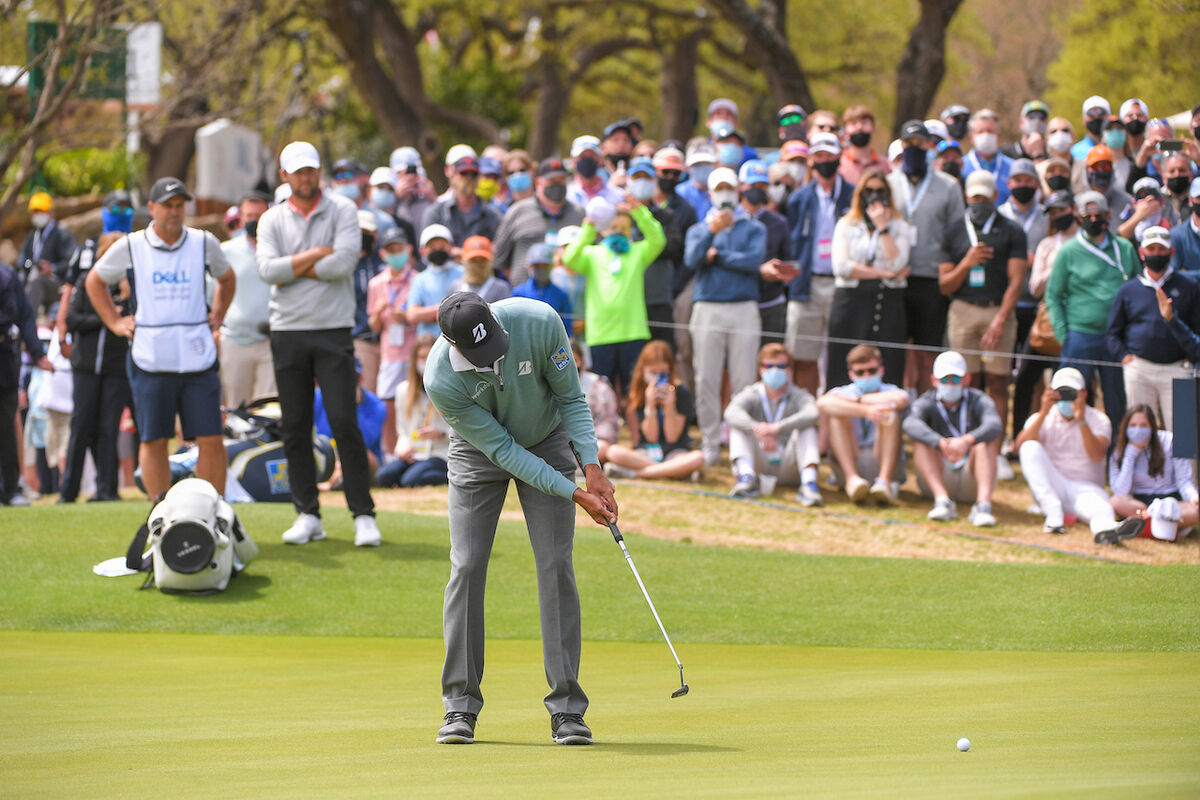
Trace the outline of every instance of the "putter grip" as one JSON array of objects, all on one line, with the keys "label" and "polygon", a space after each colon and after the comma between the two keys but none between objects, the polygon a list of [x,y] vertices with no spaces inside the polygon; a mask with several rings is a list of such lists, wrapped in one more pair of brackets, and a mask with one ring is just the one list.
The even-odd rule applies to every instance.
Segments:
[{"label": "putter grip", "polygon": [[[585,468],[580,455],[572,440],[569,442],[569,446],[573,454],[581,472],[586,472]],[[619,543],[623,542],[623,537],[615,523],[607,522],[608,526],[615,541]]]}]

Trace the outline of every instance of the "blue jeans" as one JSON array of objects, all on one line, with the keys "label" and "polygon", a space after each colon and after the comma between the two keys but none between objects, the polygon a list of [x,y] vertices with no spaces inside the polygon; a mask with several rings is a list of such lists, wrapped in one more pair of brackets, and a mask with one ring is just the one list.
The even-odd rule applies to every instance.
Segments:
[{"label": "blue jeans", "polygon": [[376,472],[376,485],[387,488],[395,487],[410,488],[422,486],[444,485],[448,483],[447,470],[447,463],[439,457],[432,457],[428,459],[411,462],[397,460],[382,466]]},{"label": "blue jeans", "polygon": [[1060,367],[1076,367],[1083,374],[1086,385],[1092,387],[1094,374],[1098,372],[1100,384],[1103,395],[1105,413],[1109,417],[1115,433],[1125,412],[1125,397],[1123,375],[1119,366],[1096,367],[1075,362],[1079,360],[1104,361],[1112,361],[1104,334],[1094,334],[1077,331],[1069,331],[1062,347]]}]

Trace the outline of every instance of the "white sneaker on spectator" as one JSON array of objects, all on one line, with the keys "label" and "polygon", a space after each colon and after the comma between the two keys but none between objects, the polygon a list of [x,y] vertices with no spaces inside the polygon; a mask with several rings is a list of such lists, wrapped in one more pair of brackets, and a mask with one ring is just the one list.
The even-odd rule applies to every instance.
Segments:
[{"label": "white sneaker on spectator", "polygon": [[31,502],[29,498],[24,494],[22,492],[18,491],[9,498],[8,505],[14,507],[25,507],[30,506]]},{"label": "white sneaker on spectator", "polygon": [[606,476],[610,478],[623,479],[635,479],[637,476],[637,471],[617,464],[615,462],[609,461],[604,465],[603,470]]},{"label": "white sneaker on spectator", "polygon": [[849,498],[854,504],[859,504],[865,501],[868,497],[871,491],[871,487],[869,483],[860,476],[856,475],[847,481],[846,491]]},{"label": "white sneaker on spectator", "polygon": [[359,515],[354,518],[355,530],[355,545],[360,547],[377,546],[381,545],[381,533],[373,516],[369,515]]},{"label": "white sneaker on spectator", "polygon": [[884,506],[890,505],[897,500],[897,494],[892,488],[891,484],[881,479],[877,479],[870,488],[869,497],[878,504]]},{"label": "white sneaker on spectator", "polygon": [[934,521],[949,521],[957,518],[957,511],[955,503],[949,497],[935,498],[935,503],[931,511],[926,515],[928,519]]},{"label": "white sneaker on spectator", "polygon": [[1043,516],[1042,510],[1039,504],[1035,501],[1026,507],[1025,512],[1028,514],[1035,516]]},{"label": "white sneaker on spectator", "polygon": [[721,457],[720,446],[706,445],[702,447],[702,452],[704,456],[706,466],[714,466],[720,463]]},{"label": "white sneaker on spectator", "polygon": [[1003,455],[997,455],[997,480],[1004,481],[1014,480],[1016,476],[1014,471],[1007,458]]},{"label": "white sneaker on spectator", "polygon": [[976,503],[972,507],[967,518],[974,527],[994,527],[997,523],[995,518],[992,512],[991,503]]},{"label": "white sneaker on spectator", "polygon": [[292,527],[283,533],[282,540],[288,544],[303,544],[313,541],[318,541],[326,538],[320,518],[312,514],[300,513]]}]

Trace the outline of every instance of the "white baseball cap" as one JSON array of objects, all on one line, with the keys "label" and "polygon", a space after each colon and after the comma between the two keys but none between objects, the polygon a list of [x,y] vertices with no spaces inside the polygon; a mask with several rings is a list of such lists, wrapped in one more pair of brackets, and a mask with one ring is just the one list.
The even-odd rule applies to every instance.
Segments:
[{"label": "white baseball cap", "polygon": [[965,376],[967,372],[967,365],[963,356],[956,351],[947,351],[938,355],[933,364],[932,372],[935,378],[940,379],[950,375]]},{"label": "white baseball cap", "polygon": [[425,248],[432,240],[440,238],[445,240],[452,245],[454,244],[453,234],[446,226],[439,224],[432,224],[423,229],[419,238],[419,248]]},{"label": "white baseball cap", "polygon": [[1082,109],[1082,114],[1087,115],[1088,111],[1097,108],[1101,108],[1106,115],[1111,115],[1111,107],[1106,98],[1098,95],[1093,95],[1083,102]]},{"label": "white baseball cap", "polygon": [[574,139],[571,146],[570,153],[570,158],[577,158],[583,153],[589,151],[593,151],[598,154],[600,153],[600,141],[596,136],[590,135],[581,135]]},{"label": "white baseball cap", "polygon": [[369,186],[386,185],[394,188],[397,180],[397,176],[395,170],[390,167],[385,167],[381,166],[374,169],[369,178]]},{"label": "white baseball cap", "polygon": [[289,184],[285,183],[281,183],[275,190],[274,195],[274,204],[279,205],[287,201],[292,196],[292,190]]},{"label": "white baseball cap", "polygon": [[888,149],[887,156],[888,162],[893,162],[903,154],[904,144],[900,139],[895,139],[890,142]]},{"label": "white baseball cap", "polygon": [[592,221],[597,230],[602,232],[608,229],[616,215],[617,211],[615,206],[605,198],[597,195],[588,201],[585,212],[586,217]]},{"label": "white baseball cap", "polygon": [[827,132],[820,132],[810,136],[809,147],[809,151],[810,155],[817,152],[827,152],[837,156],[841,153],[841,145],[837,138],[834,134]]},{"label": "white baseball cap", "polygon": [[1164,227],[1157,225],[1147,228],[1144,232],[1140,243],[1143,248],[1151,244],[1158,244],[1168,248],[1172,247],[1169,231]]},{"label": "white baseball cap", "polygon": [[556,247],[568,246],[577,240],[582,233],[582,228],[575,225],[568,225],[559,229],[554,243]]},{"label": "white baseball cap", "polygon": [[420,155],[416,149],[410,146],[402,146],[392,151],[389,158],[389,165],[393,170],[397,170],[411,166],[421,166],[421,159]]},{"label": "white baseball cap", "polygon": [[1123,120],[1126,114],[1136,107],[1141,109],[1142,113],[1149,117],[1149,112],[1147,104],[1139,98],[1129,98],[1123,102],[1120,107],[1118,117]]},{"label": "white baseball cap", "polygon": [[284,147],[280,154],[279,161],[281,169],[288,174],[292,174],[304,168],[320,169],[321,165],[320,159],[317,149],[311,143],[304,141],[293,141]]},{"label": "white baseball cap", "polygon": [[356,212],[360,230],[376,233],[378,232],[378,221],[375,214],[370,209],[360,209]]},{"label": "white baseball cap", "polygon": [[478,157],[476,151],[469,145],[460,143],[453,146],[447,151],[445,162],[446,166],[452,166],[460,160],[467,157],[474,158]]},{"label": "white baseball cap", "polygon": [[943,121],[936,119],[926,119],[924,123],[929,134],[937,137],[943,140],[947,140],[952,138],[950,135],[947,127]]},{"label": "white baseball cap", "polygon": [[732,168],[724,167],[720,167],[713,170],[708,177],[707,186],[709,191],[713,191],[722,184],[727,184],[732,188],[738,187],[738,177]]},{"label": "white baseball cap", "polygon": [[1052,377],[1051,384],[1051,389],[1069,388],[1079,391],[1083,391],[1086,387],[1083,375],[1078,369],[1071,367],[1065,367],[1056,371]]}]

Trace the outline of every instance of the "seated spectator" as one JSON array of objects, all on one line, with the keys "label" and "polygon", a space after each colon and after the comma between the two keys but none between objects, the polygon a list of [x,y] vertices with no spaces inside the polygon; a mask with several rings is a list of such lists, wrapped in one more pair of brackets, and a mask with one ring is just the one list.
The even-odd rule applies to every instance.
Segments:
[{"label": "seated spectator", "polygon": [[491,241],[482,236],[472,236],[463,243],[462,252],[463,275],[461,280],[451,287],[451,293],[459,291],[470,291],[480,296],[485,302],[490,303],[509,297],[512,293],[510,284],[502,277],[497,275],[493,268],[493,253]]},{"label": "seated spectator", "polygon": [[570,301],[565,290],[553,284],[551,280],[553,253],[550,247],[544,244],[535,244],[528,249],[526,266],[531,276],[527,281],[513,289],[512,296],[529,298],[542,301],[554,308],[567,327],[569,336],[572,309]]},{"label": "seated spectator", "polygon": [[[1188,531],[1200,519],[1200,509],[1190,459],[1172,457],[1173,439],[1171,432],[1159,429],[1153,409],[1144,405],[1132,405],[1122,419],[1108,467],[1109,483],[1113,493],[1110,503],[1116,514],[1124,518],[1142,519],[1145,523],[1141,536],[1177,540],[1176,534]],[[1159,507],[1155,503],[1170,497],[1180,505],[1178,519],[1170,520],[1173,515],[1158,513]],[[1155,530],[1157,518],[1169,520],[1176,525],[1174,531],[1168,525],[1169,536]]]},{"label": "seated spectator", "polygon": [[608,447],[605,471],[611,478],[685,478],[698,475],[705,465],[703,453],[693,448],[687,425],[688,418],[694,413],[691,393],[677,380],[674,359],[669,346],[661,340],[652,340],[644,346],[633,370],[632,384],[627,399],[627,407],[635,409],[642,442],[634,449],[615,443]]},{"label": "seated spectator", "polygon": [[1104,462],[1111,435],[1111,425],[1106,415],[1086,404],[1087,390],[1082,372],[1067,366],[1054,373],[1050,387],[1043,393],[1040,411],[1029,419],[1016,441],[1023,473],[1035,500],[1045,516],[1044,531],[1053,534],[1064,534],[1069,513],[1090,524],[1096,542],[1110,543],[1138,535],[1141,529],[1141,520],[1134,518],[1118,524],[1104,487]]},{"label": "seated spectator", "polygon": [[927,516],[931,520],[948,521],[957,517],[956,502],[974,502],[968,518],[973,526],[990,527],[996,524],[990,505],[996,477],[996,462],[987,445],[1002,436],[1002,426],[995,405],[986,393],[970,387],[971,378],[963,355],[953,351],[942,352],[935,360],[932,372],[934,388],[917,398],[903,424],[903,429],[914,442],[914,459],[922,495],[934,497],[934,506]]},{"label": "seated spectator", "polygon": [[429,351],[436,340],[433,335],[425,334],[418,337],[413,344],[412,357],[408,364],[407,379],[401,383],[397,393],[395,459],[376,470],[376,482],[378,486],[411,488],[417,486],[444,485],[448,483],[447,461],[449,427],[431,402],[424,390],[422,378]]},{"label": "seated spectator", "polygon": [[901,419],[910,402],[907,392],[897,385],[883,382],[886,373],[879,348],[864,344],[853,347],[845,358],[851,383],[831,389],[817,401],[817,409],[828,422],[830,444],[834,457],[834,475],[854,503],[861,504],[869,499],[885,506],[897,500],[898,486],[906,480],[901,437]]},{"label": "seated spectator", "polygon": [[817,470],[819,459],[816,406],[810,392],[793,384],[792,358],[782,343],[768,343],[760,349],[757,360],[759,381],[745,387],[734,396],[725,410],[724,417],[730,428],[730,459],[737,481],[732,493],[736,497],[756,497],[759,493],[759,475],[764,472],[784,486],[799,486],[796,498],[803,506],[823,506],[823,501],[817,485]]},{"label": "seated spectator", "polygon": [[[382,435],[386,414],[384,402],[363,387],[361,365],[356,365],[358,369],[358,384],[356,390],[357,421],[367,452],[369,467],[372,474],[377,470],[382,460]],[[334,438],[324,405],[321,388],[316,388],[314,395],[313,418],[316,432]],[[342,485],[342,474],[340,457],[328,482],[318,488],[337,491]]]},{"label": "seated spectator", "polygon": [[615,391],[606,379],[586,369],[582,348],[577,340],[572,339],[572,346],[574,361],[578,368],[581,385],[588,403],[596,433],[598,448],[598,458],[603,465],[607,460],[607,452],[612,443],[616,442],[619,434],[619,407]]},{"label": "seated spectator", "polygon": [[1107,337],[1109,350],[1113,357],[1121,361],[1126,399],[1129,405],[1146,405],[1158,411],[1166,429],[1173,430],[1173,379],[1188,379],[1192,374],[1187,354],[1160,315],[1155,291],[1160,288],[1171,298],[1174,310],[1192,330],[1200,326],[1200,288],[1191,280],[1178,274],[1170,267],[1171,245],[1169,231],[1157,225],[1146,230],[1139,252],[1145,269],[1135,278],[1123,284],[1117,291],[1108,320]]}]

